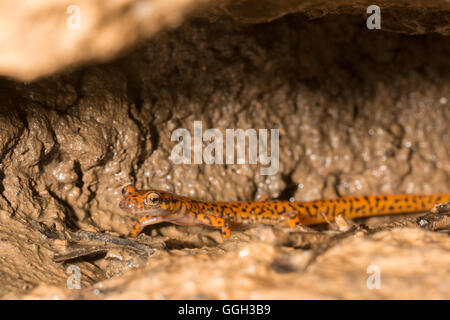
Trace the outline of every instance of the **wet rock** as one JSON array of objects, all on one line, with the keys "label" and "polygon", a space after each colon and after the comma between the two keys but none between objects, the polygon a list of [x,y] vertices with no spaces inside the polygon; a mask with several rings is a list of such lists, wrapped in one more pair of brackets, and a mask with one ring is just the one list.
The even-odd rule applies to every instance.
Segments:
[{"label": "wet rock", "polygon": [[[304,272],[303,267],[310,257],[310,252],[277,247],[263,242],[241,243],[236,250],[225,253],[219,253],[215,250],[204,249],[173,251],[169,254],[162,252],[151,257],[151,263],[144,268],[120,277],[98,283],[92,287],[84,288],[76,292],[42,285],[21,298],[50,298],[55,296],[66,299],[76,298],[91,299],[101,298],[116,299],[250,299],[365,299],[384,298],[413,299],[423,297],[442,299],[449,296],[447,281],[447,270],[441,266],[450,263],[450,249],[447,235],[412,229],[396,229],[388,232],[382,232],[370,237],[358,237],[348,238],[319,258],[318,262]],[[379,272],[380,281],[371,281],[375,272]]]},{"label": "wet rock", "polygon": [[[101,0],[80,0],[75,4],[69,0],[55,2],[48,0],[31,5],[27,0],[3,1],[0,5],[0,41],[3,45],[0,51],[0,74],[25,81],[29,81],[64,70],[72,70],[79,65],[101,61],[108,61],[145,40],[154,36],[162,30],[179,26],[188,16],[206,17],[212,22],[227,15],[248,23],[257,23],[268,22],[288,14],[300,13],[311,19],[321,18],[328,15],[347,14],[357,17],[362,28],[365,24],[367,8],[375,3],[365,0],[330,1],[302,0],[225,0],[219,1],[197,0],[126,0],[106,3]],[[446,35],[450,35],[450,4],[444,0],[434,0],[425,2],[417,0],[401,1],[391,1],[383,0],[377,2],[382,14],[382,30],[411,34],[422,34],[434,32]]]},{"label": "wet rock", "polygon": [[[328,234],[315,229],[315,239],[266,228],[234,232],[230,241],[222,244],[219,231],[211,229],[165,225],[148,227],[138,240],[155,239],[165,243],[156,254],[136,263],[131,258],[123,265],[111,256],[109,270],[103,257],[96,259],[83,258],[69,263],[79,266],[83,281],[81,291],[66,291],[68,263],[55,263],[52,258],[68,249],[69,243],[47,235],[82,230],[124,237],[135,218],[118,209],[122,186],[133,183],[139,188],[157,188],[204,200],[253,200],[265,195],[271,198],[305,200],[374,193],[423,193],[448,192],[450,166],[449,141],[450,43],[447,37],[435,34],[415,36],[369,31],[361,27],[361,18],[351,16],[331,16],[312,21],[298,15],[290,15],[266,24],[250,25],[227,18],[215,20],[196,19],[174,30],[162,32],[127,55],[111,63],[75,69],[31,83],[20,83],[5,78],[0,81],[0,242],[1,297],[122,297],[181,298],[188,297],[241,298],[322,297],[352,298],[374,297],[378,294],[365,288],[368,264],[381,252],[382,256],[376,263],[390,272],[384,297],[448,297],[448,292],[437,287],[445,271],[429,275],[414,256],[419,255],[437,269],[445,262],[448,236],[424,230],[400,230],[398,238],[387,231],[381,239],[362,231],[353,238],[347,238],[317,257],[304,274],[300,272],[320,241],[328,239]],[[260,175],[261,165],[176,165],[169,159],[175,143],[170,137],[174,129],[183,128],[192,131],[195,119],[203,121],[204,129],[251,128],[278,128],[280,132],[280,167],[274,176]],[[393,264],[407,265],[408,258],[428,288],[414,282],[412,291],[406,289],[413,271],[395,270]],[[193,278],[206,268],[209,282],[199,283]],[[177,289],[183,279],[188,279],[181,291]],[[355,290],[341,292],[347,285]],[[321,286],[311,291],[311,287],[320,282]],[[351,284],[346,275],[357,281]],[[134,270],[135,264],[145,269]],[[339,273],[331,271],[337,265]],[[144,270],[151,270],[152,278]],[[113,278],[101,283],[109,275]]]},{"label": "wet rock", "polygon": [[[432,32],[440,33],[446,35],[450,35],[450,17],[449,15],[450,7],[449,3],[444,0],[440,0],[428,1],[425,5],[422,1],[412,0],[405,2],[388,1],[384,0],[375,2],[363,0],[333,1],[324,1],[311,0],[307,1],[299,0],[224,0],[222,6],[224,10],[234,17],[240,20],[251,23],[259,23],[271,21],[287,14],[298,13],[300,12],[311,19],[321,18],[327,15],[340,14],[350,14],[365,18],[370,14],[366,14],[370,5],[377,5],[380,9],[382,20],[382,29],[389,31],[412,34],[420,34]],[[361,22],[364,26],[365,22],[362,18]],[[369,13],[374,13],[371,9]]]},{"label": "wet rock", "polygon": [[201,5],[205,1],[199,0],[128,0],[112,2],[83,0],[75,2],[68,0],[56,2],[46,0],[32,5],[26,0],[3,1],[0,5],[0,41],[4,44],[0,52],[0,74],[20,79],[24,81],[51,74],[62,69],[72,69],[76,65],[90,61],[105,61],[115,56],[121,51],[130,47],[143,38],[150,37],[162,29],[179,25],[186,14],[196,7]]}]

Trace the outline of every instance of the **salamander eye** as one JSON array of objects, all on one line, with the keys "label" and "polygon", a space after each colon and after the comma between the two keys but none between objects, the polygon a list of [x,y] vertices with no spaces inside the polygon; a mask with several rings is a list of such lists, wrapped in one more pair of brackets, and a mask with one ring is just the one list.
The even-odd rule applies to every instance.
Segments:
[{"label": "salamander eye", "polygon": [[159,194],[155,192],[150,192],[146,197],[147,200],[149,204],[158,204],[161,200],[161,198]]}]

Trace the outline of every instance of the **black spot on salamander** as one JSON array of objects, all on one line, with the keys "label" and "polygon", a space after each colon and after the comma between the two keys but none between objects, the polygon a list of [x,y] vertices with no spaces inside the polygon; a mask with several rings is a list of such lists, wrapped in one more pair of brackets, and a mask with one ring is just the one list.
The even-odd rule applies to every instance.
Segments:
[{"label": "black spot on salamander", "polygon": [[317,213],[315,214],[312,213],[310,207],[308,206],[306,206],[306,210],[309,216],[312,217],[316,217],[317,215]]},{"label": "black spot on salamander", "polygon": [[390,206],[389,205],[388,210],[393,210],[396,208],[394,206]]},{"label": "black spot on salamander", "polygon": [[388,199],[387,195],[386,197],[385,195],[383,198],[384,201],[387,201]]},{"label": "black spot on salamander", "polygon": [[395,198],[394,203],[398,203],[402,201],[402,199],[396,199]]},{"label": "black spot on salamander", "polygon": [[369,200],[368,196],[364,196],[364,200],[367,202],[369,202]]},{"label": "black spot on salamander", "polygon": [[324,212],[325,216],[328,216],[330,208],[330,206],[326,206],[326,211]]}]

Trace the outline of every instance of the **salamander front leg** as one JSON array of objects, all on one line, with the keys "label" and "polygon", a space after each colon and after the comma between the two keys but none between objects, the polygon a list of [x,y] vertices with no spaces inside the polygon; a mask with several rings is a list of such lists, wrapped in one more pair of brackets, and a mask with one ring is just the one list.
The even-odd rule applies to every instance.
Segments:
[{"label": "salamander front leg", "polygon": [[135,222],[128,235],[130,237],[137,237],[139,234],[146,226],[164,222],[164,219],[160,216],[151,216],[147,215],[139,218],[137,222]]},{"label": "salamander front leg", "polygon": [[294,228],[302,225],[301,221],[302,222],[298,212],[292,211],[290,212],[288,212],[285,214],[285,218],[288,224],[289,228],[293,229]]}]

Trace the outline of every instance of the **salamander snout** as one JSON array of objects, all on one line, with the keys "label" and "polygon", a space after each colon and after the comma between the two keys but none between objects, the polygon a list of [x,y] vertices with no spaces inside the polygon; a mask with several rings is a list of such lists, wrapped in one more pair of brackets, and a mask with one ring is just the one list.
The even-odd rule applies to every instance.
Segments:
[{"label": "salamander snout", "polygon": [[136,188],[132,185],[127,185],[129,186],[125,186],[122,190],[122,195],[125,197],[131,195],[136,192]]},{"label": "salamander snout", "polygon": [[136,188],[132,185],[127,185],[129,186],[125,186],[122,190],[123,199],[120,201],[119,206],[120,209],[133,209],[134,205],[135,207],[137,203],[138,202]]}]

